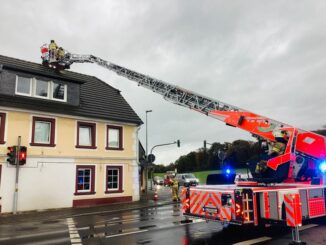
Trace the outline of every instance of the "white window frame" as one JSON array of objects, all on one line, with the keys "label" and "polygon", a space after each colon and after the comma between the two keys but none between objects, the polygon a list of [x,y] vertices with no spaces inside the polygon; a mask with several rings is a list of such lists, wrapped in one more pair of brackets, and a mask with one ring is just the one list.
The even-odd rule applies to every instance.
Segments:
[{"label": "white window frame", "polygon": [[[16,75],[15,93],[15,94],[19,95],[28,96],[32,96],[33,92],[33,78],[23,77],[25,76],[20,76]],[[19,77],[29,79],[30,83],[30,90],[29,94],[25,93],[18,92],[18,83]]]},{"label": "white window frame", "polygon": [[[15,94],[25,96],[37,98],[41,99],[57,101],[62,102],[67,102],[67,84],[61,83],[62,82],[48,81],[44,80],[35,78],[30,78],[22,76],[16,75]],[[21,93],[17,91],[19,77],[29,79],[30,81],[30,90],[29,94],[25,93]],[[64,99],[58,99],[53,97],[53,91],[54,83],[60,83],[64,85]],[[48,84],[47,97],[37,95],[36,92],[37,82],[38,80],[41,81],[47,82]]]},{"label": "white window frame", "polygon": [[64,85],[64,99],[58,99],[53,97],[53,91],[54,83],[59,83],[61,82],[57,82],[51,81],[50,91],[50,95],[51,99],[55,101],[66,102],[67,100],[67,86],[66,84],[62,84]]},{"label": "white window frame", "polygon": [[[34,78],[33,81],[34,85],[33,83],[33,97],[44,99],[50,99],[50,82],[48,81],[46,81]],[[46,98],[45,96],[40,96],[36,94],[37,84],[38,81],[47,82],[47,94]]]}]

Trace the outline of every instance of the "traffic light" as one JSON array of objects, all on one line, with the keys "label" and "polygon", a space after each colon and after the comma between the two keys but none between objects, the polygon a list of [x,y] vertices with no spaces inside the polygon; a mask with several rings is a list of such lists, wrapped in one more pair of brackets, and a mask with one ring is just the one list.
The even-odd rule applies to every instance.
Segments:
[{"label": "traffic light", "polygon": [[177,140],[177,147],[180,147],[180,140]]},{"label": "traffic light", "polygon": [[8,152],[7,153],[8,159],[7,157],[7,162],[10,164],[14,165],[16,164],[15,160],[16,162],[16,146],[9,146],[11,147],[7,147]]},{"label": "traffic light", "polygon": [[23,146],[20,147],[19,158],[19,165],[23,165],[26,164],[27,151],[27,147]]},{"label": "traffic light", "polygon": [[207,143],[205,139],[204,141],[204,147],[206,150],[206,148]]}]

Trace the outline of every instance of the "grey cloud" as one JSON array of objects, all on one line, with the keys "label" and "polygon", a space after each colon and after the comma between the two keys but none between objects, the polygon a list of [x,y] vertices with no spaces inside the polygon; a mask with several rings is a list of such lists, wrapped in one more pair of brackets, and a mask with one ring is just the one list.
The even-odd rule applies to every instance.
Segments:
[{"label": "grey cloud", "polygon": [[[89,1],[83,0],[57,1],[50,6],[49,2],[41,0],[30,1],[4,0],[1,4],[0,14],[1,54],[37,62],[39,62],[39,48],[43,43],[53,39],[73,53],[91,53],[113,62],[202,94],[299,127],[311,130],[325,125],[326,117],[324,97],[326,72],[325,65],[326,39],[326,3],[322,1],[229,1],[197,1],[193,0],[173,1]],[[167,148],[157,148],[157,163],[168,163],[175,160],[180,152],[201,147],[203,138],[209,141],[230,141],[238,138],[251,139],[249,134],[229,127],[213,119],[166,102],[159,96],[105,70],[92,64],[73,65],[74,71],[96,76],[122,91],[123,95],[141,117],[145,121],[145,110],[154,109],[149,116],[149,147],[181,138],[186,148],[177,149],[172,146]],[[140,135],[144,145],[145,135],[143,125]]]}]

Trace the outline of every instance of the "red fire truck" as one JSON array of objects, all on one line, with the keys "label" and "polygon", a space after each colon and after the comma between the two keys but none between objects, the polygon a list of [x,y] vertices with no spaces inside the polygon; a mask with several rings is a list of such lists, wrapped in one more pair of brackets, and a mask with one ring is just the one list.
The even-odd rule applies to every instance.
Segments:
[{"label": "red fire truck", "polygon": [[302,225],[303,221],[326,215],[325,204],[326,186],[324,185],[323,174],[326,170],[326,138],[315,133],[303,130],[269,118],[193,92],[101,59],[92,55],[82,55],[66,52],[63,58],[52,63],[43,59],[43,64],[55,68],[65,69],[74,63],[95,63],[135,82],[139,85],[163,96],[165,100],[188,108],[224,122],[226,125],[246,130],[256,138],[261,146],[283,144],[283,149],[276,154],[262,154],[264,159],[257,160],[249,165],[251,175],[245,178],[239,176],[233,185],[201,185],[194,187],[189,187],[182,190],[182,208],[184,216],[238,225],[244,225],[251,224],[256,225],[280,223],[293,228],[293,243],[301,244],[298,227]]}]

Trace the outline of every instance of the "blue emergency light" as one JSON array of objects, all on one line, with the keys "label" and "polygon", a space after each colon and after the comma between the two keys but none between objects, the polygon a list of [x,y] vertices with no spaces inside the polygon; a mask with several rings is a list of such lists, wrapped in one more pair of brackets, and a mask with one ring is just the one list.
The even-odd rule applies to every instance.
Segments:
[{"label": "blue emergency light", "polygon": [[326,173],[326,161],[324,161],[320,163],[319,168],[322,173]]},{"label": "blue emergency light", "polygon": [[223,169],[223,174],[227,176],[231,175],[234,171],[231,167],[227,166],[226,165]]}]

